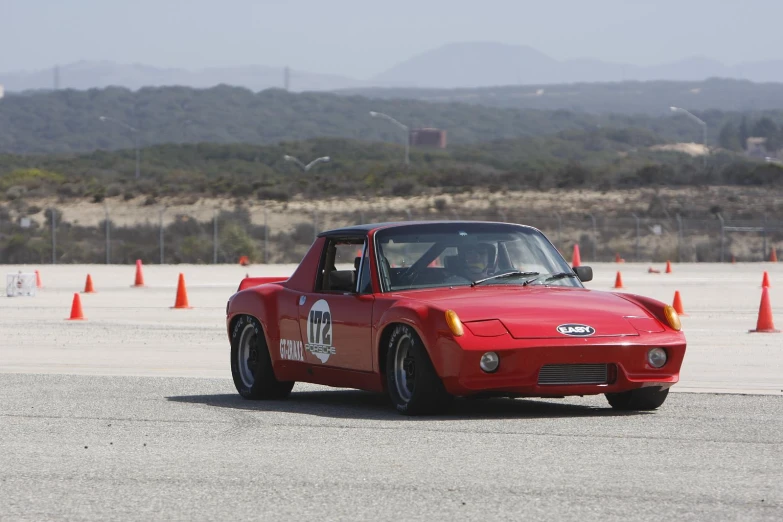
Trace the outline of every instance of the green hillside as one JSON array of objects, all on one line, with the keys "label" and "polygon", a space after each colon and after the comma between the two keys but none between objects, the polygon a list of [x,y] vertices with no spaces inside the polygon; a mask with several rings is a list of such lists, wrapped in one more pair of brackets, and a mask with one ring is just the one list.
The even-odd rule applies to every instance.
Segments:
[{"label": "green hillside", "polygon": [[458,89],[371,88],[344,90],[339,92],[348,95],[359,95],[377,99],[407,99],[443,103],[464,103],[503,108],[547,110],[565,110],[595,113],[645,114],[653,116],[665,116],[670,106],[680,106],[692,111],[704,111],[715,109],[731,112],[758,112],[783,109],[783,83],[755,83],[745,80],[723,79],[710,79],[705,81],[684,82],[666,81],[595,83],[511,86]]},{"label": "green hillside", "polygon": [[[13,201],[56,195],[61,198],[90,198],[97,203],[108,197],[207,196],[286,200],[298,195],[310,198],[337,196],[406,195],[423,192],[456,192],[477,188],[504,189],[595,188],[604,189],[662,185],[779,185],[783,180],[783,169],[772,163],[749,161],[741,155],[722,150],[711,155],[705,169],[701,158],[649,148],[664,141],[644,129],[607,129],[584,131],[564,131],[553,136],[531,137],[455,146],[447,150],[413,149],[409,169],[402,164],[403,148],[398,145],[339,139],[320,139],[265,146],[234,144],[160,145],[141,150],[141,177],[136,181],[134,150],[100,151],[77,155],[0,155],[0,200]],[[282,157],[289,153],[306,162],[323,155],[333,159],[305,173]]]},{"label": "green hillside", "polygon": [[[0,101],[0,153],[69,153],[132,148],[137,137],[142,148],[167,143],[270,144],[319,138],[336,138],[401,143],[405,137],[401,131],[387,122],[368,116],[371,110],[387,113],[412,127],[432,126],[447,130],[449,146],[554,134],[566,130],[589,130],[632,127],[649,130],[667,141],[701,141],[701,128],[684,117],[619,114],[597,114],[568,110],[513,109],[466,103],[446,103],[408,99],[378,99],[322,93],[291,93],[280,90],[268,90],[256,93],[240,88],[221,86],[203,90],[179,87],[148,88],[137,91],[115,88],[80,91],[69,90],[8,95]],[[709,124],[711,144],[717,143],[719,129],[729,120],[739,124],[743,114],[712,110],[696,113]],[[139,129],[136,134],[114,121],[100,121],[101,116],[113,118]],[[779,126],[783,121],[783,110],[767,113]],[[748,114],[751,120],[758,120],[761,114]],[[667,105],[669,101],[662,97],[658,105]],[[480,98],[490,104],[492,96]]]}]

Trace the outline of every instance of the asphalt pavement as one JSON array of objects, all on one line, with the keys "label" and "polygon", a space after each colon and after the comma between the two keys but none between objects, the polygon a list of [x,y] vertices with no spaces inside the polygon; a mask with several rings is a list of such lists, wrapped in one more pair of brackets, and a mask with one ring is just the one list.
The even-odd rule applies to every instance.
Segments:
[{"label": "asphalt pavement", "polygon": [[[0,298],[0,520],[509,520],[783,520],[783,334],[749,334],[757,319],[762,271],[769,270],[775,325],[783,328],[783,264],[675,265],[673,274],[649,274],[645,265],[598,265],[590,288],[610,290],[618,269],[623,271],[625,290],[670,302],[675,289],[680,291],[688,316],[682,319],[689,344],[681,378],[663,407],[654,413],[617,413],[602,398],[459,400],[446,416],[402,418],[377,394],[297,383],[288,401],[256,402],[240,399],[231,383],[224,320],[225,301],[243,275],[285,275],[293,267],[181,266],[145,266],[146,287],[132,289],[134,267],[68,265],[41,268],[44,287],[32,298]],[[86,321],[67,321],[74,292],[78,292],[90,272],[98,293],[81,295]],[[192,310],[173,310],[177,274],[186,274]],[[33,267],[0,267],[0,272],[28,271]]]},{"label": "asphalt pavement", "polygon": [[238,397],[228,379],[203,379],[4,374],[0,380],[0,520],[490,520],[783,520],[783,396],[674,393],[656,413],[618,414],[601,397],[548,400],[460,400],[446,416],[414,419],[397,415],[381,395],[298,384],[288,401],[250,402]]}]

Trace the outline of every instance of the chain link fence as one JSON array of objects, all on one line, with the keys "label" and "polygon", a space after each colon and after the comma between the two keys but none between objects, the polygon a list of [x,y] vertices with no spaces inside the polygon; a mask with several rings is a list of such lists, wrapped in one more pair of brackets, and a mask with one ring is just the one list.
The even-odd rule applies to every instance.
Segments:
[{"label": "chain link fence", "polygon": [[620,257],[628,261],[657,262],[668,260],[684,262],[768,261],[771,250],[783,243],[783,221],[724,220],[720,215],[708,220],[692,220],[679,217],[653,218],[634,215],[608,217],[594,214],[580,215],[528,215],[522,210],[484,210],[480,211],[454,210],[345,211],[329,212],[314,210],[267,211],[253,212],[239,206],[233,210],[214,211],[212,217],[207,219],[186,213],[173,213],[164,209],[151,209],[144,224],[120,224],[112,219],[112,209],[106,207],[104,219],[96,225],[81,225],[64,219],[62,213],[55,208],[45,209],[39,219],[13,218],[7,213],[0,215],[0,264],[87,263],[128,264],[140,259],[145,263],[194,263],[198,264],[237,263],[245,256],[249,263],[298,263],[320,231],[364,223],[422,220],[473,220],[521,223],[541,229],[568,259],[574,244],[579,244],[583,261],[608,262]]}]

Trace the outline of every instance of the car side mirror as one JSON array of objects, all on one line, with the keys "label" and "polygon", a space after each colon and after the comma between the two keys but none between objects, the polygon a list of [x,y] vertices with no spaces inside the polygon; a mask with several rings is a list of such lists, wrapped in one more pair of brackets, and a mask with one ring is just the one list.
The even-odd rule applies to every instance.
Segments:
[{"label": "car side mirror", "polygon": [[580,266],[572,268],[578,277],[582,282],[590,282],[593,278],[593,272],[591,267],[587,266]]}]

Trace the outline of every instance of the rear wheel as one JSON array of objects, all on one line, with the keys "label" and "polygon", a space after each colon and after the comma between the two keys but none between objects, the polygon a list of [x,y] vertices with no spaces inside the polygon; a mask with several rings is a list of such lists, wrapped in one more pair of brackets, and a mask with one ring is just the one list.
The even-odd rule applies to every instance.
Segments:
[{"label": "rear wheel", "polygon": [[237,319],[232,330],[231,349],[231,367],[233,380],[236,388],[240,395],[247,399],[279,399],[288,397],[295,383],[291,381],[278,381],[275,376],[265,337],[261,325],[256,318],[249,316],[242,316]]},{"label": "rear wheel", "polygon": [[421,340],[411,327],[404,325],[397,325],[390,336],[386,358],[386,373],[388,394],[397,411],[406,415],[423,415],[440,413],[448,406],[452,398],[446,391],[432,364]]},{"label": "rear wheel", "polygon": [[619,410],[630,411],[636,411],[653,410],[661,406],[665,401],[669,392],[668,388],[663,390],[658,387],[647,387],[619,393],[610,393],[604,394],[612,408]]}]

